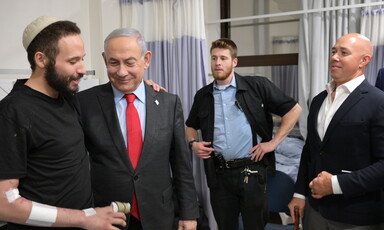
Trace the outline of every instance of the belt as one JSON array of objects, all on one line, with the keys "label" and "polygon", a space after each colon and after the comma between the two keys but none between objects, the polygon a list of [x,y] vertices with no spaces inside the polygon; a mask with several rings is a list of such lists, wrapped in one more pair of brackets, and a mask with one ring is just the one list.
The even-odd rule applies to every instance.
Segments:
[{"label": "belt", "polygon": [[254,164],[258,163],[254,161],[249,158],[242,158],[230,160],[226,160],[222,157],[224,156],[220,154],[215,156],[215,166],[221,169],[225,168],[229,169],[234,168],[238,168]]}]

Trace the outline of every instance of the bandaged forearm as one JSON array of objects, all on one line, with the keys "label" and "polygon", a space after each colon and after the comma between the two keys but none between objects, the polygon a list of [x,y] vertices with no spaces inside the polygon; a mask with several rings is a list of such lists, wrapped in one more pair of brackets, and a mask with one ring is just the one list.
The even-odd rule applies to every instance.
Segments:
[{"label": "bandaged forearm", "polygon": [[32,202],[32,207],[30,215],[26,222],[26,223],[31,225],[48,227],[53,225],[56,221],[57,215],[58,212],[56,207],[38,203],[36,202]]},{"label": "bandaged forearm", "polygon": [[[35,202],[32,201],[32,206],[29,217],[26,221],[26,224],[37,226],[41,226],[46,227],[52,226],[56,221],[57,215],[58,212],[56,207]],[[19,193],[19,191],[16,187],[16,189],[12,189],[6,192],[6,197],[9,203],[13,203],[14,202],[21,197]]]}]

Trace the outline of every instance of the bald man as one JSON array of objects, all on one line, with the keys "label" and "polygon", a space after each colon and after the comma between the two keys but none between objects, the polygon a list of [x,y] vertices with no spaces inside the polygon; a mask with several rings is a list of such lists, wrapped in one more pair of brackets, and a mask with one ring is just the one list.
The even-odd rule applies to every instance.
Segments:
[{"label": "bald man", "polygon": [[293,217],[293,207],[298,206],[300,210],[300,215],[303,219],[303,230],[331,230],[344,229],[363,230],[384,229],[384,191],[384,93],[368,83],[364,76],[364,72],[373,55],[373,48],[369,39],[359,34],[353,33],[340,37],[332,48],[332,53],[330,59],[330,68],[332,80],[326,85],[326,89],[313,99],[309,112],[307,124],[308,132],[305,145],[303,149],[294,197],[289,205]]}]

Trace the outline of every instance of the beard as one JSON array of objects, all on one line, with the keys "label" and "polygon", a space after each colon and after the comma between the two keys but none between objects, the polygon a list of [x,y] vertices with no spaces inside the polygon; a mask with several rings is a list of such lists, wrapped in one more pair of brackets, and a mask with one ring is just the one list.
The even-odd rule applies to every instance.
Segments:
[{"label": "beard", "polygon": [[71,89],[70,84],[72,80],[76,80],[82,78],[83,76],[82,74],[76,77],[72,75],[68,75],[60,74],[56,71],[55,66],[52,62],[50,62],[47,67],[46,72],[45,78],[46,78],[48,85],[57,91],[64,94],[73,94],[77,92],[78,90],[78,86],[74,87],[76,88],[72,88]]},{"label": "beard", "polygon": [[212,74],[215,80],[217,80],[221,81],[225,80],[229,77],[231,76],[232,70],[226,71],[227,70],[223,70],[223,72],[217,73],[213,70],[215,69],[212,69]]}]

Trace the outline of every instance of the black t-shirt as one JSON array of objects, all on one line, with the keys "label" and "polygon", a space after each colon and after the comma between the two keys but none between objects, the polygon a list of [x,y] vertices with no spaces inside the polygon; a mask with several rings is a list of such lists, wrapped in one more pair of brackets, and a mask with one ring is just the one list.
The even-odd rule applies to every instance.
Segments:
[{"label": "black t-shirt", "polygon": [[[82,209],[92,207],[92,195],[90,182],[89,161],[84,142],[84,137],[78,114],[72,97],[60,95],[58,99],[53,99],[18,82],[11,93],[0,102],[0,179],[19,179],[19,191],[21,196],[33,201],[54,206],[75,209]],[[25,226],[16,227],[16,225],[10,224],[11,229],[32,229]]]}]

